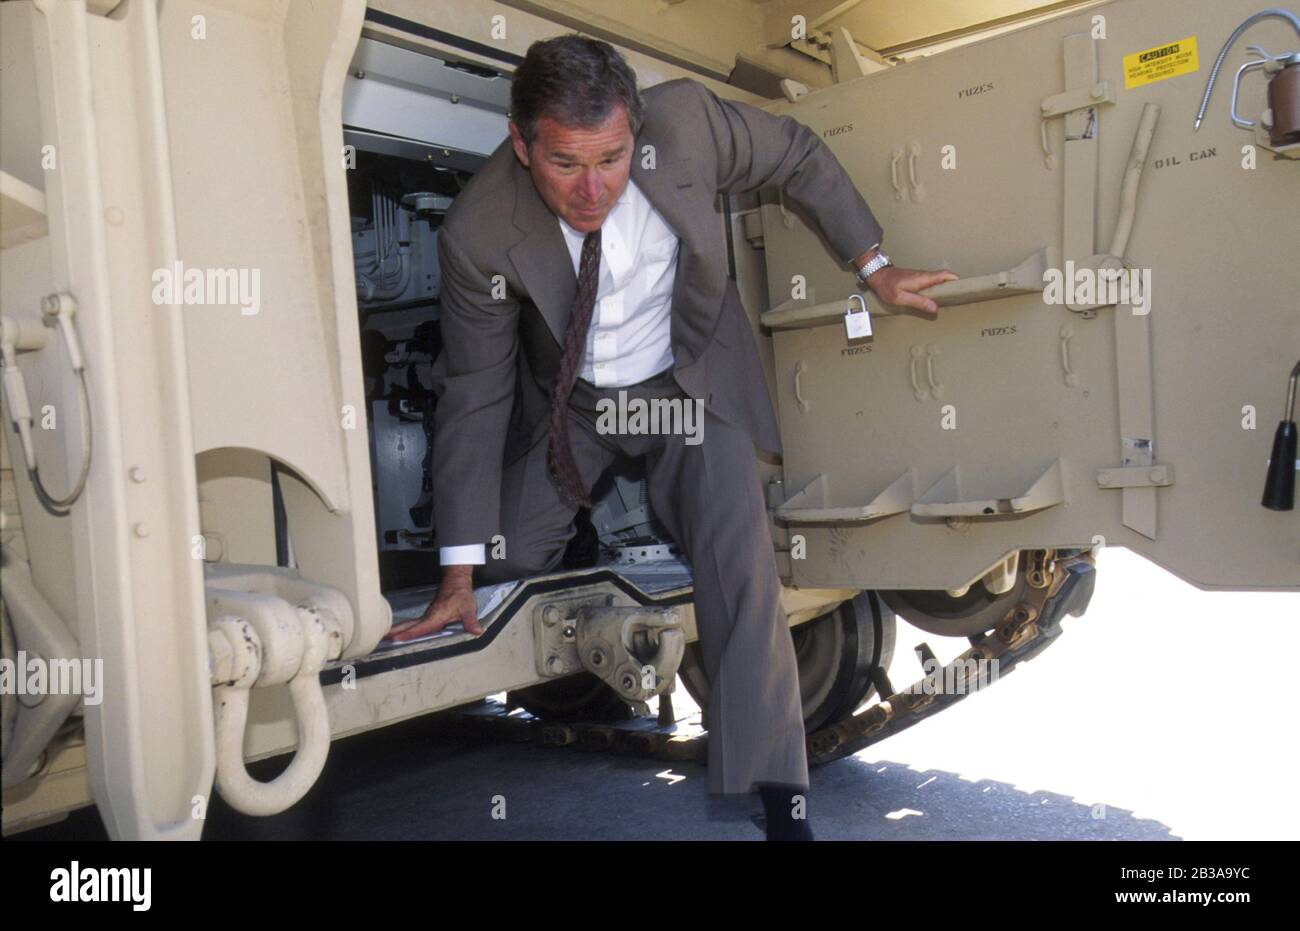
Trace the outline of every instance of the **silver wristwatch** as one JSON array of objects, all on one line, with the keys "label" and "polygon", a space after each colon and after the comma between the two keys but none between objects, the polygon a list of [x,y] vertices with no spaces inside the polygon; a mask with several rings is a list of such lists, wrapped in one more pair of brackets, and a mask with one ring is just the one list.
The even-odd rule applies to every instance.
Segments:
[{"label": "silver wristwatch", "polygon": [[892,265],[893,263],[889,256],[882,252],[878,252],[876,256],[865,264],[857,271],[856,276],[860,283],[865,284],[870,276],[884,267]]}]

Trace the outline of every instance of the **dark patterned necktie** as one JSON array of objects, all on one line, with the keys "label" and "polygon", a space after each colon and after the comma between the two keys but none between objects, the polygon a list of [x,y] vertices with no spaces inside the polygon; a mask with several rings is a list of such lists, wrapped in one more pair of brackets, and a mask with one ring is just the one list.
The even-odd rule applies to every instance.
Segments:
[{"label": "dark patterned necktie", "polygon": [[552,393],[548,449],[551,477],[570,505],[590,507],[591,502],[575,462],[569,439],[567,414],[568,404],[580,368],[598,288],[602,232],[598,229],[587,234],[584,240],[579,265],[575,301],[566,330],[563,355]]}]

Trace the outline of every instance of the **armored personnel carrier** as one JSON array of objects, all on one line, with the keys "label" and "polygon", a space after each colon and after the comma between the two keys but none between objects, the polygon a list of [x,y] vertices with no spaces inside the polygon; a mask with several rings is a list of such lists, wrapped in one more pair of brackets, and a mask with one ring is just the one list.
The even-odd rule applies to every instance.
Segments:
[{"label": "armored personnel carrier", "polygon": [[[532,40],[577,29],[623,48],[645,86],[684,76],[812,127],[846,167],[881,221],[896,262],[961,274],[928,292],[942,307],[935,321],[862,300],[853,278],[778,191],[737,192],[718,203],[719,257],[744,298],[780,421],[785,458],[761,463],[800,676],[811,760],[836,760],[949,707],[970,689],[889,682],[897,618],[966,646],[936,677],[979,688],[1045,647],[1089,604],[1098,547],[1126,546],[1202,589],[1300,590],[1300,523],[1293,512],[1300,296],[1300,17],[1247,0],[941,4],[700,0],[614,4],[549,0],[19,0],[0,4],[0,327],[4,422],[0,466],[4,831],[20,831],[94,803],[113,838],[199,838],[213,784],[234,809],[255,817],[291,807],[318,777],[332,740],[503,693],[543,721],[597,721],[664,704],[676,680],[704,707],[710,690],[696,647],[690,568],[653,514],[634,463],[607,475],[560,571],[479,590],[480,637],[455,626],[413,643],[384,640],[395,621],[419,615],[437,583],[437,516],[431,508],[432,364],[440,351],[437,237],[442,216],[506,134],[510,76]],[[251,778],[246,762],[292,753],[292,762],[270,783]]]}]

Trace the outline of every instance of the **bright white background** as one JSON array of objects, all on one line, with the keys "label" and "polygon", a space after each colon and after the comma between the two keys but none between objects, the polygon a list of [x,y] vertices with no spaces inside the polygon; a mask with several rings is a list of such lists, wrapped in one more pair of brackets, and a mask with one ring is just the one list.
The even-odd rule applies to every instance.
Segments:
[{"label": "bright white background", "polygon": [[[1128,810],[1134,818],[1158,820],[1181,839],[1300,840],[1300,721],[1300,593],[1204,593],[1128,550],[1112,546],[1099,553],[1097,588],[1088,611],[1081,618],[1066,618],[1058,642],[984,692],[973,695],[922,724],[858,754],[862,761],[904,761],[919,773],[931,768],[973,781],[988,779],[1011,784],[1026,792],[1043,791],[1070,796],[1080,805],[1104,804]],[[913,646],[927,640],[944,663],[959,655],[963,641],[937,639],[900,621],[891,678],[896,688],[921,677]]]}]

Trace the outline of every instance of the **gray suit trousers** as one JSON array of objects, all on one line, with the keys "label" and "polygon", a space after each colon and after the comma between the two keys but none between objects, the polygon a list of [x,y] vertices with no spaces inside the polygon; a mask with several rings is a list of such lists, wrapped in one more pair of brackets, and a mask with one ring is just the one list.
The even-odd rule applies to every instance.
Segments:
[{"label": "gray suit trousers", "polygon": [[[747,434],[703,409],[702,441],[693,445],[682,432],[654,435],[605,433],[597,430],[598,402],[626,390],[628,399],[686,398],[669,369],[635,386],[601,389],[578,379],[570,402],[569,433],[576,462],[587,488],[592,488],[619,453],[645,457],[650,505],[693,566],[696,624],[712,695],[705,721],[708,732],[708,792],[735,796],[753,791],[756,783],[771,783],[806,789],[809,784],[797,665],[786,617],[779,600],[781,590],[753,444]],[[507,467],[502,479],[501,524],[507,558],[489,561],[479,572],[484,582],[496,582],[556,570],[573,531],[574,508],[565,503],[547,476],[547,438],[545,433],[529,452]]]}]

